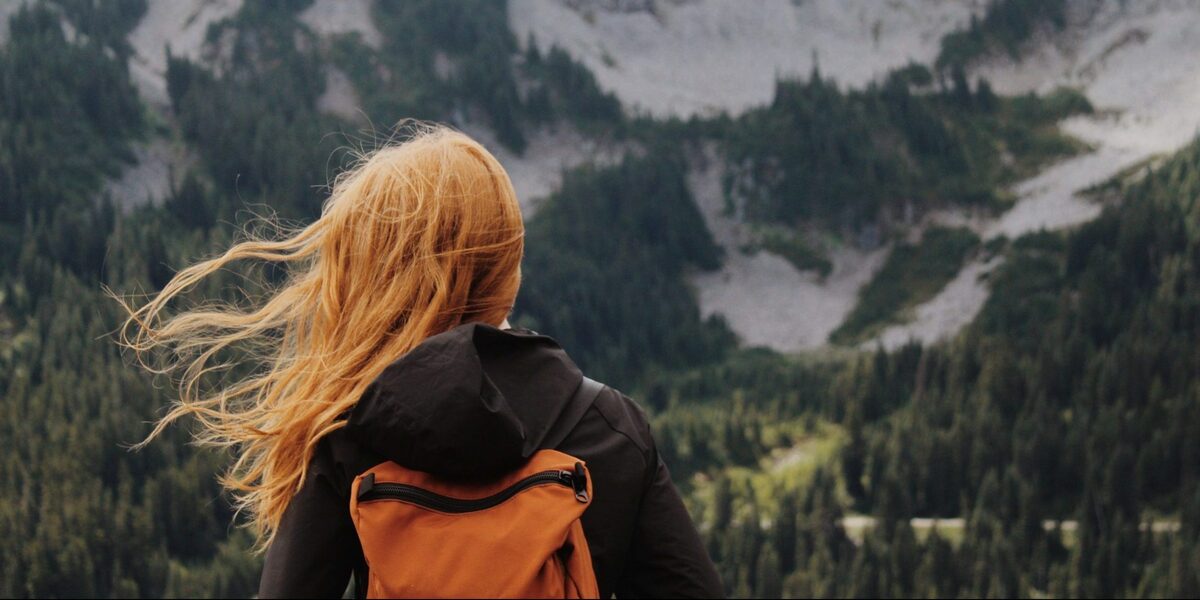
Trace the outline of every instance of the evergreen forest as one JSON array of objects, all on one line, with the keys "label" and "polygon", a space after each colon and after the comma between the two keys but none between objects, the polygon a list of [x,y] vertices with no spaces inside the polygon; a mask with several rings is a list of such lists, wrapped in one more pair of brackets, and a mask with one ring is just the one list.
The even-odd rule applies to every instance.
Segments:
[{"label": "evergreen forest", "polygon": [[[191,445],[189,425],[176,426],[144,450],[130,451],[168,404],[173,386],[136,367],[112,337],[125,315],[105,290],[145,295],[161,288],[179,268],[227,248],[246,229],[316,219],[333,176],[404,118],[484,124],[507,152],[522,153],[535,133],[564,128],[634,148],[617,161],[574,167],[527,220],[525,280],[512,321],[556,338],[587,372],[634,397],[652,418],[655,437],[732,597],[1198,597],[1200,587],[1200,141],[1094,189],[1102,214],[1079,228],[983,242],[966,228],[940,227],[908,240],[904,214],[954,206],[995,213],[1013,204],[1011,184],[1088,147],[1057,128],[1062,119],[1096,110],[1076,89],[1004,97],[969,72],[974,61],[994,52],[1016,54],[1034,31],[1063,28],[1063,3],[996,0],[964,29],[946,36],[937,61],[898,68],[876,83],[850,90],[818,67],[802,78],[778,80],[772,102],[741,114],[667,119],[632,113],[565,50],[512,35],[503,2],[480,0],[376,2],[371,15],[384,38],[377,49],[351,33],[322,39],[298,18],[307,1],[259,0],[208,27],[207,40],[223,50],[207,62],[166,52],[168,108],[144,102],[131,76],[129,36],[155,0],[38,0],[13,11],[0,52],[0,449],[0,597],[247,597],[256,593],[261,559],[215,479],[230,457]],[[711,234],[688,186],[689,169],[708,148],[733,167],[721,183],[728,207],[759,233],[760,245],[804,270],[828,274],[830,239],[894,248],[824,352],[789,354],[743,344],[722,316],[703,316],[689,276],[718,269],[729,257]],[[967,256],[983,251],[1004,258],[988,279],[990,295],[979,316],[951,340],[887,350],[860,344],[947,283]],[[195,156],[162,198],[116,198],[108,183],[137,162],[136,147],[158,138]],[[245,303],[284,274],[246,264],[207,280],[187,297]],[[374,130],[318,109],[331,65],[346,73]]]}]

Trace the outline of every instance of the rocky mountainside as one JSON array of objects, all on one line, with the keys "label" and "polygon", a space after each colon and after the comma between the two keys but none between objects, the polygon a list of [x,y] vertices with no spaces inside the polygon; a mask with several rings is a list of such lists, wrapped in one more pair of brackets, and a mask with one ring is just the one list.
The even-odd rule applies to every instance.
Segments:
[{"label": "rocky mountainside", "polygon": [[[630,110],[661,116],[686,116],[722,111],[737,113],[770,101],[776,76],[807,74],[815,65],[844,87],[860,87],[909,62],[933,63],[942,37],[984,12],[984,3],[924,1],[887,2],[779,2],[734,3],[702,0],[674,2],[551,2],[515,0],[509,4],[509,24],[520,39],[559,44],[595,72],[601,86],[617,95]],[[1178,150],[1200,130],[1200,10],[1193,3],[1166,1],[1134,2],[1075,0],[1067,3],[1067,23],[1061,30],[1043,26],[1014,57],[1001,53],[973,62],[970,73],[987,78],[1000,94],[1046,92],[1063,85],[1080,89],[1098,108],[1094,114],[1069,118],[1061,126],[1090,145],[1093,150],[1055,165],[1012,187],[1020,200],[1003,214],[988,217],[957,211],[931,214],[928,222],[966,224],[986,240],[1001,236],[1014,239],[1033,230],[1067,228],[1096,217],[1101,207],[1079,193],[1145,161]],[[780,257],[763,253],[732,258],[718,274],[704,274],[695,279],[704,313],[724,315],[745,342],[788,351],[821,347],[852,307],[860,289],[882,263],[881,251],[846,247],[832,255],[833,273],[823,279],[798,270]],[[912,339],[930,342],[954,333],[973,318],[987,297],[984,278],[999,262],[981,256],[963,266],[958,276],[913,312],[910,322],[888,327],[877,339],[892,348]],[[719,175],[697,171],[692,190],[721,243],[731,252],[743,241],[734,234],[740,227],[712,207],[721,207]]]},{"label": "rocky mountainside", "polygon": [[[910,63],[934,64],[943,38],[985,14],[986,3],[937,0],[733,3],[720,0],[559,1],[513,0],[508,3],[508,24],[519,44],[561,47],[594,74],[598,85],[620,99],[626,113],[660,119],[740,113],[770,103],[778,78],[803,77],[816,68],[845,89],[859,89]],[[1049,91],[1064,85],[1081,90],[1098,110],[1063,121],[1062,129],[1090,145],[1090,151],[1053,165],[1011,187],[1019,201],[999,215],[949,208],[922,215],[913,230],[944,224],[969,227],[985,241],[1003,236],[1009,240],[1042,228],[1061,229],[1095,218],[1100,205],[1079,192],[1184,145],[1200,127],[1200,62],[1185,57],[1200,57],[1200,13],[1191,2],[1166,0],[1139,2],[1070,0],[1064,28],[1040,27],[1016,54],[994,53],[969,64],[970,76],[987,78],[996,92],[1009,95]],[[725,166],[717,155],[693,163],[688,185],[727,258],[720,271],[691,277],[704,315],[722,315],[744,343],[791,351],[821,348],[855,305],[860,292],[882,266],[891,246],[836,244],[827,251],[832,269],[824,276],[799,269],[775,253],[739,251],[754,240],[745,223],[725,210]],[[183,0],[152,3],[130,36],[132,77],[145,103],[171,121],[165,78],[167,52],[202,64],[220,55],[222,42],[206,39],[209,26],[238,12],[242,0]],[[456,124],[496,149],[530,211],[558,186],[563,171],[585,163],[612,164],[632,146],[612,144],[569,127],[533,131],[522,153],[499,144],[487,121],[465,117]],[[1001,261],[982,254],[965,263],[954,280],[865,343],[895,347],[911,339],[931,342],[956,332],[973,318],[987,297],[986,277]],[[162,196],[195,159],[184,145],[159,137],[135,147],[138,164],[107,187],[121,205]],[[299,19],[324,40],[350,33],[377,50],[383,41],[366,0],[315,0]],[[341,69],[327,65],[325,90],[317,105],[326,112],[362,122],[364,115],[358,93]],[[9,14],[23,3],[9,1],[2,10]]]}]

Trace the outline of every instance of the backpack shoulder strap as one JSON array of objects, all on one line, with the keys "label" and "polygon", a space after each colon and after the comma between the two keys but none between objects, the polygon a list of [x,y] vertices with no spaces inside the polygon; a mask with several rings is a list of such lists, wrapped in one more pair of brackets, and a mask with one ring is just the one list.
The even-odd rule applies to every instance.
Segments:
[{"label": "backpack shoulder strap", "polygon": [[554,449],[562,443],[579,422],[598,396],[606,386],[599,382],[585,376],[555,423],[548,432],[541,443],[541,448]]}]

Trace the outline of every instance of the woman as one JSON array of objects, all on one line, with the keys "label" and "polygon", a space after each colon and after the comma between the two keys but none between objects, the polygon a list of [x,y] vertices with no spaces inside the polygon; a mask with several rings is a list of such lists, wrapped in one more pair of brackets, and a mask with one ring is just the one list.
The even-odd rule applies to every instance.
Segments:
[{"label": "woman", "polygon": [[[235,461],[222,480],[267,551],[259,596],[340,596],[351,577],[364,582],[367,568],[348,508],[353,479],[383,460],[446,478],[486,478],[502,473],[547,444],[587,463],[595,493],[581,520],[601,596],[716,597],[722,593],[720,582],[654,444],[645,416],[633,401],[608,387],[567,422],[567,406],[581,385],[582,373],[553,339],[525,329],[509,329],[506,319],[518,294],[524,233],[520,208],[507,174],[489,152],[462,133],[432,126],[402,144],[379,149],[337,180],[319,219],[282,240],[244,240],[220,256],[181,270],[150,303],[131,312],[121,339],[139,354],[161,346],[182,358],[167,368],[181,368],[180,400],[157,425],[147,442],[178,418],[191,414],[199,421],[201,442],[234,449]],[[286,264],[291,277],[256,309],[207,308],[162,318],[166,303],[205,277],[239,258]],[[239,348],[258,358],[260,367],[252,375],[202,395],[199,383],[214,359]]]}]

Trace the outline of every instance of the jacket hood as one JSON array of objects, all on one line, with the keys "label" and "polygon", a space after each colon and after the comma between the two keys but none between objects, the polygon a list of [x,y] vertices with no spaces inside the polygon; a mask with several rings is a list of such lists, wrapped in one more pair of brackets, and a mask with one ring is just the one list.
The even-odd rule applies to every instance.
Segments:
[{"label": "jacket hood", "polygon": [[407,468],[455,478],[484,478],[514,469],[536,451],[565,408],[583,378],[580,371],[554,339],[523,329],[502,330],[482,323],[470,323],[429,338],[390,365],[370,384],[348,417],[347,434],[380,455]]}]

